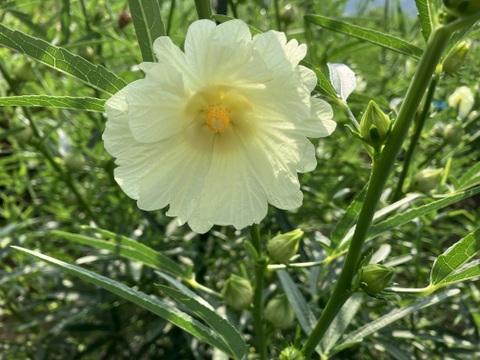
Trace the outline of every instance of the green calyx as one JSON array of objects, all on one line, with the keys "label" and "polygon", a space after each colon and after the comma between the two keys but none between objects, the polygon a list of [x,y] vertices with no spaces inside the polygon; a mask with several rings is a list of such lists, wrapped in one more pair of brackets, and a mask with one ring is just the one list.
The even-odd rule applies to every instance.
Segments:
[{"label": "green calyx", "polygon": [[290,259],[293,256],[297,253],[299,245],[301,238],[304,234],[302,230],[298,229],[283,234],[279,234],[268,241],[267,250],[270,257],[272,261],[278,263],[287,264]]},{"label": "green calyx", "polygon": [[353,132],[354,134],[366,143],[376,149],[380,149],[386,142],[390,133],[392,122],[387,114],[386,115],[374,101],[370,101],[364,114],[360,122],[360,132]]}]

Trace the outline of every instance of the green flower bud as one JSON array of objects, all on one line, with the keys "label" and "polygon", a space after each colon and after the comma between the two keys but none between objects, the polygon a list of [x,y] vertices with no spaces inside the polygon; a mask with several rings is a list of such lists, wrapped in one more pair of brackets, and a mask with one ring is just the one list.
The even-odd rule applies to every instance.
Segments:
[{"label": "green flower bud", "polygon": [[77,151],[73,151],[69,153],[64,157],[64,165],[71,170],[75,172],[78,171],[82,170],[85,164],[85,158],[81,152]]},{"label": "green flower bud", "polygon": [[224,300],[227,305],[238,311],[245,309],[251,304],[253,297],[253,290],[250,282],[246,279],[236,275],[232,274],[229,278],[225,283],[222,291],[222,295]]},{"label": "green flower bud", "polygon": [[442,68],[445,73],[453,73],[459,70],[470,48],[470,44],[466,41],[463,41],[459,43],[448,53],[443,62],[443,66]]},{"label": "green flower bud", "polygon": [[300,350],[295,348],[295,347],[290,346],[282,350],[279,357],[279,360],[304,360],[305,358],[301,351]]},{"label": "green flower bud", "polygon": [[361,269],[360,282],[361,286],[367,293],[376,294],[382,292],[389,283],[394,273],[394,268],[386,266],[379,264],[368,264]]},{"label": "green flower bud", "polygon": [[364,114],[360,122],[360,138],[368,144],[375,148],[378,148],[385,144],[388,138],[390,131],[391,120],[390,120],[389,116],[384,113],[374,101],[370,101]]},{"label": "green flower bud", "polygon": [[271,323],[275,327],[281,329],[285,329],[292,325],[295,318],[294,312],[286,296],[287,295],[279,295],[270,300],[266,305],[264,315],[266,320]]},{"label": "green flower bud", "polygon": [[298,11],[297,10],[293,5],[289,4],[286,4],[281,10],[279,14],[280,20],[287,25],[293,23],[296,19],[298,15]]},{"label": "green flower bud", "polygon": [[291,257],[297,253],[300,240],[304,233],[299,229],[283,234],[280,234],[269,240],[267,246],[267,250],[269,254],[271,259],[275,262],[285,264],[289,261]]},{"label": "green flower bud", "polygon": [[32,65],[30,62],[26,61],[19,67],[15,70],[14,75],[15,79],[19,81],[32,81],[36,79],[35,74],[34,74]]},{"label": "green flower bud", "polygon": [[26,126],[20,130],[16,131],[13,135],[13,137],[17,140],[18,144],[22,145],[28,143],[32,137],[33,136],[33,132],[32,128],[28,125]]},{"label": "green flower bud", "polygon": [[459,117],[462,119],[466,118],[472,109],[474,104],[474,96],[472,91],[469,87],[465,86],[461,86],[454,91],[448,98],[448,105],[452,107],[456,108]]},{"label": "green flower bud", "polygon": [[443,136],[447,143],[454,146],[458,145],[461,142],[462,138],[464,132],[462,126],[459,124],[449,124],[444,127]]},{"label": "green flower bud", "polygon": [[458,17],[462,17],[470,15],[480,10],[480,0],[443,0],[444,5],[447,12],[452,15]]},{"label": "green flower bud", "polygon": [[426,193],[436,188],[440,182],[442,178],[443,174],[443,169],[437,169],[427,168],[420,171],[413,177],[412,188],[415,190]]}]

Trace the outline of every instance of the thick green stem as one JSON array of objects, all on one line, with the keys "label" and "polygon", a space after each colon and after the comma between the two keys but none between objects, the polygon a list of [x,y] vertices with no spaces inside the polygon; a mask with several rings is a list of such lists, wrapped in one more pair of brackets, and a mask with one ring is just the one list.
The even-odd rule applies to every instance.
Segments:
[{"label": "thick green stem", "polygon": [[335,288],[324,309],[319,320],[306,342],[302,350],[307,357],[311,356],[315,348],[342,307],[352,293],[351,287],[362,253],[362,249],[378,203],[388,178],[393,168],[397,156],[400,150],[421,100],[435,70],[438,62],[453,31],[440,26],[433,32],[415,73],[388,140],[381,154],[374,160],[369,184],[364,203],[360,212],[357,224],[345,262]]},{"label": "thick green stem", "polygon": [[430,106],[432,101],[439,78],[436,75],[431,82],[424,103],[422,112],[415,126],[415,129],[413,135],[410,140],[410,142],[405,158],[402,171],[400,175],[394,195],[392,199],[393,202],[398,201],[402,197],[403,191],[403,186],[413,159],[417,145],[419,139],[421,134],[430,110]]},{"label": "thick green stem", "polygon": [[250,229],[252,243],[257,253],[257,257],[255,260],[255,285],[252,313],[254,324],[257,351],[261,360],[267,360],[267,347],[264,329],[263,310],[263,300],[264,276],[267,264],[266,259],[263,255],[259,225],[257,224],[253,224]]},{"label": "thick green stem", "polygon": [[210,0],[195,0],[195,5],[197,13],[199,19],[211,19],[212,13],[211,5]]}]

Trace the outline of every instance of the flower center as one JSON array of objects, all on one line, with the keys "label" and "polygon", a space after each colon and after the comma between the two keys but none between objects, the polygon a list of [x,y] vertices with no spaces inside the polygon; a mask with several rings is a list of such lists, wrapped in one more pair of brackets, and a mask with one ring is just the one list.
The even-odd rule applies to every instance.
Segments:
[{"label": "flower center", "polygon": [[208,127],[213,133],[223,133],[228,127],[231,120],[230,117],[230,113],[231,111],[220,104],[216,103],[217,104],[210,104],[204,112],[205,116],[206,116],[205,123]]}]

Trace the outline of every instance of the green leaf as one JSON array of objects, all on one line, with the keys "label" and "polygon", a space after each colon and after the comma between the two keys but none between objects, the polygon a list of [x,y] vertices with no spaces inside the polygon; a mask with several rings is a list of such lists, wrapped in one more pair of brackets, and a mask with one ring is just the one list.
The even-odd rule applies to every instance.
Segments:
[{"label": "green leaf", "polygon": [[28,35],[22,32],[13,30],[1,24],[0,25],[0,44],[26,55],[58,71],[71,75],[75,77],[96,89],[112,94],[115,93],[126,85],[124,81],[100,65],[95,65],[83,58],[68,51],[69,50],[52,45],[45,41]]},{"label": "green leaf", "polygon": [[[408,204],[410,205],[414,203],[414,201],[422,197],[422,195],[418,193],[412,193],[404,198],[386,207],[381,209],[376,212],[373,218],[373,224],[378,223],[380,219],[393,212],[399,209]],[[334,254],[345,252],[348,248],[356,226],[352,226],[342,239],[342,240],[338,245],[334,252]],[[371,229],[369,233],[369,238],[373,237]],[[344,229],[342,233],[345,233]],[[386,229],[386,231],[390,229]]]},{"label": "green leaf", "polygon": [[324,335],[320,344],[322,350],[322,354],[327,355],[327,357],[331,357],[333,354],[331,351],[334,347],[337,342],[344,333],[347,328],[348,327],[360,308],[363,302],[363,294],[358,293],[350,297],[347,301],[342,307]]},{"label": "green leaf", "polygon": [[[430,281],[430,286],[434,286],[436,288],[447,285],[453,282],[461,281],[467,278],[474,277],[476,273],[480,272],[477,261],[471,266],[464,267],[464,265],[480,251],[480,228],[479,228],[456,243],[448,249],[436,259],[431,270]],[[458,276],[460,271],[461,275]]]},{"label": "green leaf", "polygon": [[304,332],[308,335],[310,335],[314,326],[316,322],[315,316],[311,311],[305,299],[299,290],[297,286],[287,271],[283,270],[277,270],[276,273],[281,283],[281,285],[288,299],[288,300],[294,311],[297,319]]},{"label": "green leaf", "polygon": [[219,315],[210,307],[204,305],[194,298],[180,291],[165,286],[159,285],[159,289],[176,301],[189,309],[197,316],[204,321],[221,337],[223,341],[230,350],[230,353],[234,354],[236,358],[243,359],[246,355],[248,351],[248,348],[241,334],[226,320]]},{"label": "green leaf", "polygon": [[438,0],[415,0],[416,6],[418,10],[418,16],[422,30],[422,34],[427,42],[433,29],[435,24],[435,16],[437,15],[436,11],[438,7]]},{"label": "green leaf", "polygon": [[[442,293],[428,296],[429,297],[423,297],[408,305],[398,309],[396,309],[385,315],[354,331],[344,338],[342,343],[355,343],[361,341],[366,337],[386,327],[394,322],[403,318],[419,310],[435,305],[444,300],[460,293],[460,289],[451,289]],[[343,348],[341,343],[334,349]]]},{"label": "green leaf", "polygon": [[364,200],[367,188],[366,185],[357,195],[353,201],[349,205],[345,212],[336,224],[330,237],[331,243],[331,248],[335,249],[341,240],[346,236],[348,232],[354,225],[357,219],[359,213],[363,205]]},{"label": "green leaf", "polygon": [[451,195],[448,195],[425,205],[420,206],[417,208],[410,209],[372,226],[368,235],[370,238],[409,222],[414,219],[445,207],[457,202],[463,200],[479,193],[480,193],[480,186],[472,189],[455,193]]},{"label": "green leaf", "polygon": [[13,246],[11,247],[25,254],[43,261],[60,269],[85,281],[90,282],[142,307],[143,308],[161,317],[201,340],[219,349],[229,355],[233,357],[234,355],[219,336],[209,328],[185,313],[170,305],[154,297],[128,287],[123,284],[93,272],[71,264],[69,264],[43,254],[19,247]]},{"label": "green leaf", "polygon": [[[393,216],[380,222],[380,218],[406,204],[413,204],[415,200],[423,197],[420,194],[412,193],[405,198],[376,212],[374,217],[373,224],[370,229],[366,240],[370,240],[376,236],[396,228],[411,221],[416,218],[445,207],[480,193],[480,185],[474,188],[444,196],[427,204],[407,210]],[[332,254],[329,254],[330,258],[335,258],[347,251],[354,232],[355,227],[351,227],[349,231],[345,235]]]},{"label": "green leaf", "polygon": [[480,260],[475,260],[463,266],[459,269],[446,277],[439,285],[435,287],[435,290],[441,287],[449,285],[457,282],[461,282],[479,277],[480,275]]},{"label": "green leaf", "polygon": [[476,186],[480,184],[480,162],[477,162],[467,170],[461,177],[458,181],[457,186],[457,190],[464,190],[474,186]]},{"label": "green leaf", "polygon": [[157,251],[132,239],[104,230],[98,229],[93,229],[109,241],[101,239],[72,233],[57,230],[53,230],[51,234],[56,235],[62,238],[86,245],[106,250],[119,256],[140,262],[154,269],[160,270],[179,277],[185,278],[189,278],[189,271],[178,264],[178,263]]},{"label": "green leaf", "polygon": [[80,110],[89,111],[103,112],[105,100],[89,97],[52,96],[46,95],[25,95],[21,96],[0,97],[0,106],[22,106],[45,107],[72,109],[76,109]]},{"label": "green leaf", "polygon": [[330,30],[352,36],[375,44],[380,46],[412,57],[418,59],[422,56],[423,50],[400,38],[377,31],[351,24],[346,22],[325,17],[318,15],[306,15],[305,18],[308,21]]},{"label": "green leaf", "polygon": [[152,47],[154,42],[158,37],[166,35],[165,28],[160,12],[161,4],[159,0],[130,0],[128,1],[136,34],[142,55],[143,61],[148,62],[154,62],[156,58]]}]

